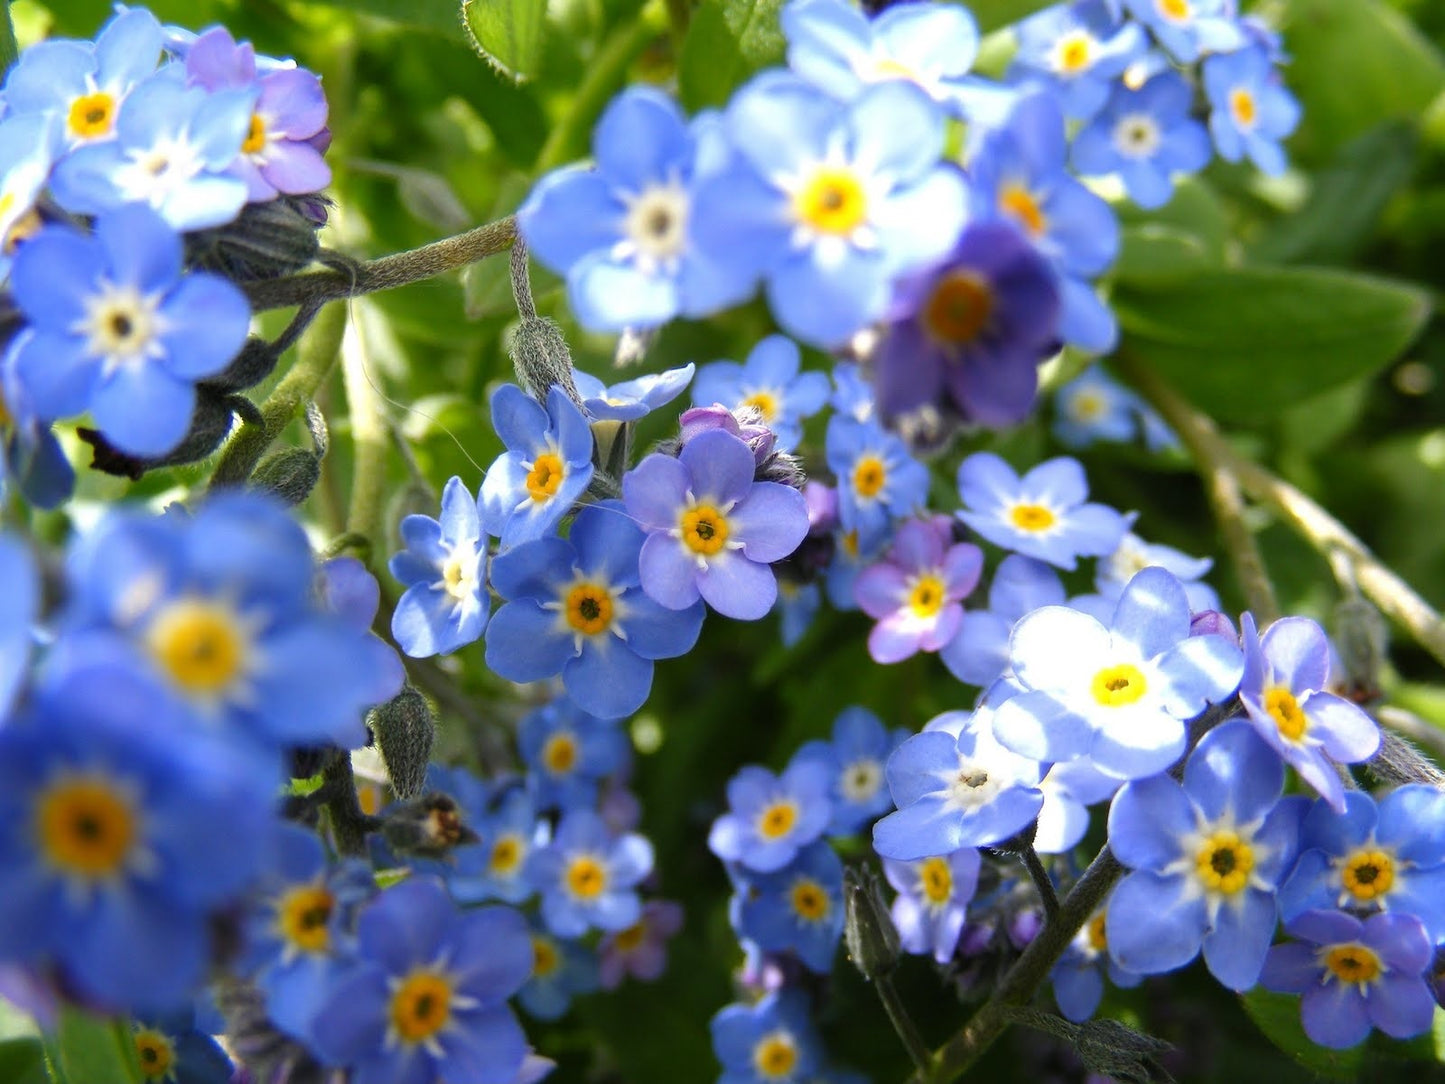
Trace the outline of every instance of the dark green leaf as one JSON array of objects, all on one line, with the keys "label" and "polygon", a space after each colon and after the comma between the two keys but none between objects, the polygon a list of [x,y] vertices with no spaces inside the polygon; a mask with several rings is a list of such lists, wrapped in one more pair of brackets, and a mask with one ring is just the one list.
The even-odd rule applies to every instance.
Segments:
[{"label": "dark green leaf", "polygon": [[1386,122],[1351,141],[1340,152],[1331,166],[1317,175],[1309,199],[1297,213],[1277,221],[1251,249],[1251,259],[1260,262],[1296,262],[1345,263],[1366,243],[1388,201],[1412,177],[1419,137],[1413,125],[1403,122]]},{"label": "dark green leaf", "polygon": [[1127,348],[1155,367],[1177,388],[1215,418],[1253,424],[1273,419],[1278,411],[1347,381],[1371,373],[1395,358],[1419,330],[1431,306],[1425,294],[1415,287],[1367,276],[1320,269],[1213,269],[1145,282],[1121,283],[1113,298]]},{"label": "dark green leaf", "polygon": [[1295,996],[1270,992],[1258,988],[1243,995],[1241,1000],[1247,1013],[1269,1040],[1303,1067],[1321,1077],[1334,1080],[1355,1080],[1363,1057],[1363,1046],[1341,1051],[1332,1051],[1317,1045],[1305,1035],[1299,1018],[1300,999]]},{"label": "dark green leaf", "polygon": [[1052,0],[971,0],[967,5],[975,17],[983,33],[988,33],[1015,22],[1049,5]]},{"label": "dark green leaf", "polygon": [[681,53],[678,91],[688,110],[723,106],[734,90],[758,69],[782,61],[785,45],[777,19],[783,0],[703,0],[694,13]]},{"label": "dark green leaf", "polygon": [[48,1039],[53,1067],[59,1072],[61,1084],[141,1084],[142,1075],[130,1027],[125,1021],[115,1018],[94,1016],[66,1006],[61,1011],[56,1032]]},{"label": "dark green leaf", "polygon": [[16,1038],[0,1042],[0,1079],[10,1084],[47,1084],[47,1076],[44,1063],[43,1045],[38,1038]]},{"label": "dark green leaf", "polygon": [[464,27],[478,52],[498,70],[520,82],[535,74],[541,55],[545,22],[546,4],[535,0],[463,0],[461,8]]},{"label": "dark green leaf", "polygon": [[1147,224],[1125,227],[1122,232],[1120,253],[1114,268],[1114,276],[1117,282],[1144,281],[1186,275],[1218,264],[1217,257],[1197,235],[1167,225]]},{"label": "dark green leaf", "polygon": [[1208,254],[1212,263],[1223,263],[1230,230],[1225,210],[1219,198],[1207,182],[1197,176],[1181,180],[1169,202],[1161,208],[1147,211],[1128,201],[1116,208],[1123,227],[1142,225],[1167,228],[1192,235]]}]

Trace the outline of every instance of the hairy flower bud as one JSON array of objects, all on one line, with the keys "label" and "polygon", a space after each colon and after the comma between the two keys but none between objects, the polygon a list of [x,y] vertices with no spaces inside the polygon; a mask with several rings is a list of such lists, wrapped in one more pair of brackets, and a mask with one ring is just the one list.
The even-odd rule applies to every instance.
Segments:
[{"label": "hairy flower bud", "polygon": [[310,494],[320,477],[320,460],[313,451],[297,448],[286,448],[266,456],[257,467],[250,480],[249,489],[274,494],[289,508],[302,503]]},{"label": "hairy flower bud", "polygon": [[399,798],[409,800],[421,793],[430,756],[435,729],[435,716],[429,703],[417,689],[408,684],[396,697],[373,710],[368,721],[386,765],[392,787]]},{"label": "hairy flower bud", "polygon": [[883,900],[877,876],[869,867],[850,866],[845,872],[843,891],[846,915],[844,935],[850,959],[868,980],[889,975],[897,965],[900,952],[899,936]]}]

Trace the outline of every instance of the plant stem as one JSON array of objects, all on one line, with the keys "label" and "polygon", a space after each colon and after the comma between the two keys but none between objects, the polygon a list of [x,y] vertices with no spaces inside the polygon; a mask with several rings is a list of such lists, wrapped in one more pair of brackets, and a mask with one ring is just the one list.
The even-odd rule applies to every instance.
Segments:
[{"label": "plant stem", "polygon": [[245,291],[254,311],[258,312],[295,305],[314,304],[396,288],[466,266],[510,249],[516,234],[515,218],[510,216],[416,249],[362,263],[350,272],[336,269],[308,272],[277,279],[246,284]]},{"label": "plant stem", "polygon": [[1445,621],[1418,593],[1375,557],[1360,539],[1306,494],[1235,451],[1219,433],[1214,423],[1134,359],[1123,359],[1122,369],[1188,444],[1192,438],[1191,448],[1202,463],[1217,464],[1235,477],[1246,494],[1276,510],[1292,528],[1348,578],[1342,586],[1349,595],[1352,583],[1387,616],[1406,629],[1435,659],[1445,665]]},{"label": "plant stem", "polygon": [[691,16],[691,0],[666,0],[666,6],[675,46],[680,51],[687,32]]},{"label": "plant stem", "polygon": [[388,445],[386,425],[381,413],[381,395],[368,371],[364,329],[359,318],[352,325],[341,349],[342,371],[354,447],[351,495],[346,524],[347,532],[370,540],[373,553],[383,548],[381,515],[385,484],[386,453]]},{"label": "plant stem", "polygon": [[1218,446],[1225,445],[1212,419],[1193,408],[1178,396],[1144,363],[1121,353],[1116,357],[1120,371],[1169,423],[1189,450],[1201,475],[1226,549],[1230,555],[1249,609],[1261,628],[1280,617],[1274,590],[1252,530],[1247,522],[1240,477],[1233,462],[1215,454]]},{"label": "plant stem", "polygon": [[1018,852],[1021,860],[1040,895],[1045,914],[1046,922],[1052,923],[1058,918],[1060,903],[1054,884],[1031,843]]},{"label": "plant stem", "polygon": [[919,1072],[927,1072],[932,1058],[931,1052],[923,1040],[896,989],[890,975],[880,975],[873,978],[873,984],[895,1030]]},{"label": "plant stem", "polygon": [[296,415],[302,404],[313,397],[333,366],[339,353],[346,321],[346,312],[344,306],[333,305],[322,308],[300,342],[297,360],[261,406],[262,424],[246,424],[230,438],[223,450],[210,484],[211,489],[244,484],[270,444]]}]

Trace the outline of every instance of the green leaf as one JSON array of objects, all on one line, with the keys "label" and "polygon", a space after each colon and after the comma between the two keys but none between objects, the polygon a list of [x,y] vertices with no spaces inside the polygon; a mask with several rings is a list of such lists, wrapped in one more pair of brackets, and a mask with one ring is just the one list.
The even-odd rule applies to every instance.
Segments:
[{"label": "green leaf", "polygon": [[48,1080],[44,1062],[44,1050],[42,1042],[37,1038],[30,1037],[6,1040],[0,1043],[0,1079],[10,1084],[47,1084]]},{"label": "green leaf", "polygon": [[978,22],[981,32],[985,34],[1015,22],[1049,5],[1053,0],[971,0],[967,6]]},{"label": "green leaf", "polygon": [[1330,167],[1318,174],[1307,202],[1299,211],[1274,223],[1251,248],[1250,259],[1256,262],[1292,262],[1347,263],[1368,240],[1388,201],[1408,182],[1414,170],[1419,139],[1414,126],[1405,122],[1387,122],[1361,135],[1342,148]]},{"label": "green leaf", "polygon": [[1330,1050],[1317,1045],[1305,1035],[1300,1019],[1300,999],[1296,996],[1271,992],[1257,988],[1241,996],[1244,1009],[1265,1036],[1279,1049],[1308,1071],[1327,1079],[1353,1081],[1357,1078],[1364,1054],[1364,1045],[1341,1051]]},{"label": "green leaf", "polygon": [[1125,227],[1121,233],[1121,247],[1113,272],[1116,282],[1147,281],[1193,273],[1219,264],[1218,258],[1197,235],[1178,228],[1160,224],[1147,224]]},{"label": "green leaf", "polygon": [[[461,30],[454,6],[441,0],[307,0],[308,3],[341,8],[351,13],[369,15],[418,29],[422,29],[456,39],[461,36]],[[201,25],[196,16],[192,15],[186,19],[185,26]]]},{"label": "green leaf", "polygon": [[1181,180],[1169,202],[1160,209],[1146,210],[1129,201],[1117,205],[1116,210],[1123,227],[1146,225],[1154,227],[1165,227],[1192,235],[1206,251],[1212,263],[1223,263],[1231,231],[1225,210],[1218,196],[1206,181],[1198,177],[1189,177]]},{"label": "green leaf", "polygon": [[95,1016],[70,1007],[63,1007],[55,1034],[48,1037],[52,1066],[59,1073],[59,1084],[140,1084],[143,1079],[129,1022],[119,1018]]},{"label": "green leaf", "polygon": [[1372,373],[1398,356],[1422,326],[1431,306],[1424,290],[1375,277],[1329,270],[1247,268],[1234,270],[1216,269],[1140,282],[1120,283],[1112,298],[1127,349],[1155,367],[1184,394],[1219,419],[1242,423],[1271,422],[1280,410],[1357,377]]},{"label": "green leaf", "polygon": [[1291,155],[1306,164],[1325,164],[1343,144],[1386,120],[1417,118],[1445,86],[1445,59],[1408,18],[1383,0],[1286,0],[1280,25],[1292,62],[1284,74],[1288,87],[1299,97],[1304,111],[1299,131],[1287,142]]},{"label": "green leaf", "polygon": [[519,83],[536,73],[542,49],[546,4],[537,0],[464,0],[461,6],[463,25],[475,48],[493,66]]},{"label": "green leaf", "polygon": [[758,69],[781,62],[786,46],[778,22],[782,0],[702,0],[693,15],[681,52],[679,78],[679,92],[684,105],[691,111],[725,105],[734,90]]}]

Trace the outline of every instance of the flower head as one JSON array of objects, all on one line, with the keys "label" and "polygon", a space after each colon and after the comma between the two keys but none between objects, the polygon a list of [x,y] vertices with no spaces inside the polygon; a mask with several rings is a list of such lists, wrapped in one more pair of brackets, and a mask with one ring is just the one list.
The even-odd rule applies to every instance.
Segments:
[{"label": "flower head", "polygon": [[599,945],[601,987],[607,990],[619,986],[625,975],[629,973],[640,981],[649,982],[659,979],[666,967],[666,942],[681,930],[684,918],[682,906],[667,900],[650,900],[644,904],[641,917],[634,925],[607,935]]},{"label": "flower head", "polygon": [[580,370],[574,371],[573,376],[587,414],[596,421],[632,421],[675,399],[692,380],[696,368],[692,362],[682,367],[660,373],[648,374],[608,386],[596,377]]},{"label": "flower head", "polygon": [[946,964],[954,955],[964,923],[966,908],[976,892],[981,863],[981,853],[974,847],[966,847],[947,855],[939,855],[908,862],[885,859],[883,865],[888,882],[899,892],[892,905],[891,916],[899,934],[902,950],[916,954],[932,954],[937,963]]},{"label": "flower head", "polygon": [[844,925],[843,865],[829,843],[818,840],[801,849],[789,864],[771,873],[744,873],[740,879],[736,908],[736,921],[740,937],[769,952],[793,951],[807,968],[820,974],[830,971]]},{"label": "flower head", "polygon": [[500,386],[491,399],[491,414],[494,427],[508,450],[495,460],[483,480],[479,496],[484,524],[489,534],[500,537],[503,549],[546,536],[586,490],[593,474],[593,437],[586,418],[558,385],[548,390],[545,408],[513,384]]},{"label": "flower head", "polygon": [[1227,53],[1241,48],[1246,40],[1242,26],[1234,17],[1235,0],[1124,0],[1129,12],[1152,32],[1153,36],[1175,60],[1183,64],[1190,64],[1206,53]]},{"label": "flower head", "polygon": [[633,833],[614,835],[598,815],[584,808],[567,812],[550,843],[532,854],[527,873],[543,894],[542,915],[549,930],[559,937],[579,937],[592,928],[615,932],[633,925],[641,916],[641,904],[635,888],[653,869],[653,847],[644,837]]},{"label": "flower head", "polygon": [[849,835],[863,828],[878,816],[889,810],[892,804],[886,785],[884,766],[889,756],[909,735],[904,727],[888,730],[877,716],[866,708],[854,706],[843,710],[834,721],[831,742],[815,741],[806,743],[795,755],[795,760],[816,760],[832,773],[832,816],[828,829],[830,835]]},{"label": "flower head", "polygon": [[727,792],[730,810],[713,821],[707,845],[720,859],[759,873],[773,872],[792,862],[799,850],[822,835],[832,815],[829,794],[833,778],[827,766],[812,758],[795,758],[780,777],[759,766],[745,766],[729,781]]},{"label": "flower head", "polygon": [[821,1061],[821,1044],[811,1023],[807,996],[799,990],[775,991],[754,1004],[732,1004],[719,1011],[710,1023],[714,1049],[724,1069],[721,1081],[725,1084],[796,1084],[809,1079]]},{"label": "flower head", "polygon": [[1114,82],[1146,47],[1145,35],[1136,23],[1121,21],[1108,0],[1075,0],[1053,5],[1018,22],[1014,29],[1019,46],[1007,74],[1011,82],[1041,84],[1049,88],[1059,99],[1067,117],[1089,121],[1104,105]]},{"label": "flower head", "polygon": [[1286,88],[1265,51],[1255,46],[1225,55],[1209,57],[1203,64],[1203,82],[1211,108],[1209,126],[1221,158],[1237,162],[1246,156],[1266,174],[1282,174],[1287,163],[1280,141],[1294,131],[1301,113],[1299,104]]},{"label": "flower head", "polygon": [[984,563],[981,549],[970,543],[950,544],[952,535],[951,520],[942,516],[929,520],[913,520],[901,525],[884,560],[863,570],[855,583],[855,594],[863,611],[878,621],[868,638],[869,655],[878,663],[895,663],[920,651],[937,651],[955,637],[962,623],[963,609],[961,602],[976,586]]},{"label": "flower head", "polygon": [[478,505],[459,477],[450,478],[443,492],[440,519],[411,514],[403,519],[399,530],[407,549],[389,559],[390,572],[407,587],[393,614],[392,634],[401,649],[414,658],[449,653],[478,639],[486,623],[491,602],[486,583],[486,537]]},{"label": "flower head", "polygon": [[549,1021],[558,1019],[566,1013],[574,996],[596,990],[599,984],[597,953],[578,941],[554,936],[535,923],[529,933],[533,957],[532,975],[518,994],[518,1001],[528,1014],[538,1019]]},{"label": "flower head", "polygon": [[518,726],[518,743],[522,757],[529,770],[529,785],[539,808],[568,808],[596,805],[598,781],[624,768],[627,762],[629,743],[615,721],[598,718],[580,709],[568,699],[564,698],[529,712]]},{"label": "flower head", "polygon": [[693,402],[701,407],[720,402],[730,410],[748,407],[755,409],[762,423],[776,434],[778,451],[793,451],[802,436],[802,420],[818,412],[827,402],[830,390],[827,376],[820,372],[799,372],[800,354],[797,345],[782,335],[767,336],[757,344],[742,365],[729,361],[714,362],[703,367],[693,387]]},{"label": "flower head", "polygon": [[855,549],[871,549],[886,532],[890,521],[910,515],[925,505],[928,486],[928,469],[909,455],[907,447],[898,436],[884,429],[877,420],[861,421],[840,415],[830,418],[826,438],[826,457],[828,465],[838,479],[839,516],[845,531],[855,532]]}]

